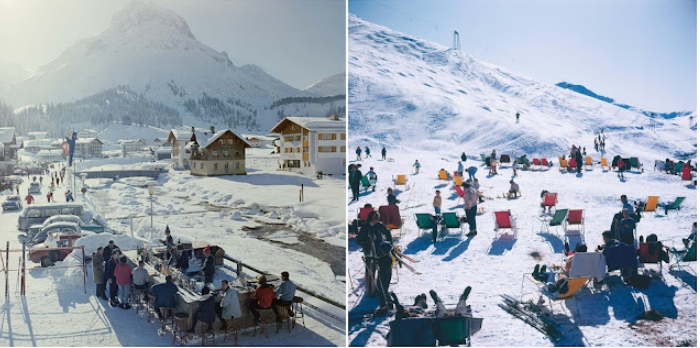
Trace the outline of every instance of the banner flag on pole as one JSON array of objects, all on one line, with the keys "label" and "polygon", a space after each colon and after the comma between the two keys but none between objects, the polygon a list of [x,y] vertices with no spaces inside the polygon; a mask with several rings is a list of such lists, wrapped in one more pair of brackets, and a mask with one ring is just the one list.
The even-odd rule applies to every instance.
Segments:
[{"label": "banner flag on pole", "polygon": [[72,162],[75,149],[75,144],[77,137],[77,133],[73,131],[71,131],[67,140],[68,141],[69,149],[69,161],[67,165],[72,166]]}]

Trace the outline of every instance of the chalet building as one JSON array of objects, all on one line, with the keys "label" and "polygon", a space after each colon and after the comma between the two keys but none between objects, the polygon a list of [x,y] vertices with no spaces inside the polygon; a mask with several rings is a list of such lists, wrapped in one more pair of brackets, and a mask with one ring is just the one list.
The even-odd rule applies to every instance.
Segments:
[{"label": "chalet building", "polygon": [[28,132],[28,138],[31,140],[36,140],[47,139],[50,137],[49,136],[48,132],[39,131],[36,131],[32,132]]},{"label": "chalet building", "polygon": [[161,139],[157,138],[156,138],[153,140],[153,144],[159,146],[160,146],[164,143],[163,142]]},{"label": "chalet building", "polygon": [[263,139],[259,137],[248,137],[247,139],[248,141],[251,145],[251,147],[258,148],[262,147],[266,145],[266,141]]},{"label": "chalet building", "polygon": [[23,146],[24,144],[24,150],[28,152],[35,153],[35,154],[43,150],[49,150],[53,149],[60,148],[60,142],[54,140],[46,139],[42,139],[38,140],[28,140],[24,141]]},{"label": "chalet building", "polygon": [[61,149],[56,149],[52,150],[42,150],[37,153],[37,158],[41,161],[47,163],[64,161],[66,158],[66,156]]},{"label": "chalet building", "polygon": [[193,175],[213,176],[217,175],[246,174],[245,157],[245,149],[251,147],[251,144],[243,137],[233,131],[228,129],[219,131],[209,138],[201,145],[196,141],[191,153],[190,164],[191,162],[190,170]]},{"label": "chalet building", "polygon": [[314,117],[287,117],[274,126],[271,132],[280,134],[280,139],[277,143],[280,149],[280,157],[279,164],[281,169],[310,175],[319,173],[340,175],[345,173],[346,153],[346,124],[345,119],[334,115],[328,118]]},{"label": "chalet building", "polygon": [[146,143],[144,139],[140,139],[138,140],[118,140],[117,142],[120,146],[122,150],[122,151],[131,152],[142,151],[146,145]]},{"label": "chalet building", "polygon": [[192,127],[189,129],[171,129],[165,146],[171,146],[171,164],[173,168],[182,169],[190,169],[190,160],[192,148],[198,140],[202,142],[210,138],[212,134],[211,130]]},{"label": "chalet building", "polygon": [[0,174],[12,174],[18,159],[17,154],[17,150],[19,147],[16,140],[15,127],[5,127],[0,129]]},{"label": "chalet building", "polygon": [[95,138],[99,137],[98,136],[98,132],[92,129],[83,129],[79,131],[77,135],[78,139]]},{"label": "chalet building", "polygon": [[102,149],[103,143],[99,139],[93,138],[79,138],[76,140],[74,156],[78,158],[96,158],[94,157],[103,158]]}]

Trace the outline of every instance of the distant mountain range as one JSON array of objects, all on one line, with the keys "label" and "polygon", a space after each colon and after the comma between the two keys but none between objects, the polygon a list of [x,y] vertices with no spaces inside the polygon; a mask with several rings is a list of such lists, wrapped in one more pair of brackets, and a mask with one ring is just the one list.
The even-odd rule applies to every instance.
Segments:
[{"label": "distant mountain range", "polygon": [[664,113],[648,111],[624,104],[615,103],[613,98],[603,96],[595,93],[584,86],[573,84],[566,82],[561,82],[556,84],[556,86],[570,90],[584,95],[589,96],[625,109],[637,112],[650,117],[658,117],[666,119],[670,119],[682,116],[688,116],[694,113],[694,111],[685,111]]},{"label": "distant mountain range", "polygon": [[[114,15],[108,28],[98,35],[78,42],[68,48],[58,57],[30,75],[16,67],[0,75],[0,99],[20,110],[30,110],[32,105],[62,105],[67,108],[83,105],[90,99],[92,114],[85,112],[83,122],[94,123],[93,119],[107,119],[107,115],[101,113],[99,104],[91,104],[104,96],[122,91],[135,98],[111,98],[110,104],[125,102],[124,109],[134,110],[131,102],[136,99],[148,102],[137,104],[149,108],[145,113],[134,111],[128,120],[148,125],[166,127],[169,121],[174,127],[183,124],[204,127],[236,127],[250,131],[266,131],[279,121],[280,111],[268,107],[276,101],[292,97],[323,97],[327,91],[345,90],[345,84],[334,75],[323,80],[306,91],[299,90],[275,78],[255,64],[235,66],[225,52],[219,52],[197,40],[185,20],[173,11],[147,1],[134,0]],[[308,110],[305,104],[296,105],[294,109],[298,116],[323,116],[331,110],[341,107],[341,103],[328,103],[323,106],[321,115],[317,104]],[[158,110],[171,109],[161,116],[153,117],[151,105],[159,105]]]}]

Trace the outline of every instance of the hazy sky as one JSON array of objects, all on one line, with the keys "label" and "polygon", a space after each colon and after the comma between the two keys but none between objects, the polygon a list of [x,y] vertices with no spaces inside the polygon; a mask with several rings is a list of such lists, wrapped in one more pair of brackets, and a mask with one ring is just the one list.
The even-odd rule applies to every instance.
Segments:
[{"label": "hazy sky", "polygon": [[[344,0],[178,0],[160,1],[154,2],[172,10],[184,18],[198,40],[218,51],[226,51],[235,64],[254,63],[265,69],[268,73],[297,88],[304,88],[325,77],[345,71],[346,7]],[[16,62],[32,70],[57,58],[62,51],[79,40],[99,34],[108,27],[113,15],[130,2],[118,0],[0,0],[0,62]]]},{"label": "hazy sky", "polygon": [[370,0],[349,0],[349,11],[368,21],[423,39],[452,47],[453,31],[458,30],[461,40],[461,49],[478,59],[499,65],[549,83],[565,81],[583,85],[599,94],[614,98],[616,102],[625,103],[652,111],[664,112],[696,109],[697,87],[697,9],[695,0],[486,0]]}]

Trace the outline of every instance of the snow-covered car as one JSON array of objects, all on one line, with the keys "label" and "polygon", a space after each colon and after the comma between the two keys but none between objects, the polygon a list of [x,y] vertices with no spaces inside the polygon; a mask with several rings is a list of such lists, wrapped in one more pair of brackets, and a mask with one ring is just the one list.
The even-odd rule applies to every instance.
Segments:
[{"label": "snow-covered car", "polygon": [[64,260],[66,256],[73,251],[69,249],[61,250],[45,250],[49,248],[64,247],[71,247],[77,239],[81,238],[81,234],[77,234],[73,231],[55,231],[48,235],[44,243],[42,243],[32,246],[29,250],[29,256],[30,260],[36,263],[40,263],[42,267],[49,267],[55,262]]},{"label": "snow-covered car", "polygon": [[58,222],[65,222],[74,223],[78,225],[82,231],[91,231],[97,233],[102,233],[105,231],[105,227],[99,224],[94,223],[88,224],[84,223],[80,217],[72,215],[55,215],[45,220],[42,224],[38,224],[30,226],[26,236],[30,237],[30,238],[38,233],[41,229]]},{"label": "snow-covered car", "polygon": [[31,246],[36,245],[43,242],[47,239],[48,235],[52,233],[75,234],[80,236],[82,234],[80,227],[76,223],[68,222],[57,222],[40,229],[36,234],[31,236],[27,235],[27,245]]},{"label": "snow-covered car", "polygon": [[32,184],[31,182],[29,189],[29,193],[34,194],[41,194],[41,187],[39,183],[37,183],[33,182]]},{"label": "snow-covered car", "polygon": [[17,210],[21,209],[21,200],[19,196],[15,195],[10,195],[12,196],[8,196],[2,204],[2,207],[3,211],[11,209],[17,209]]}]

